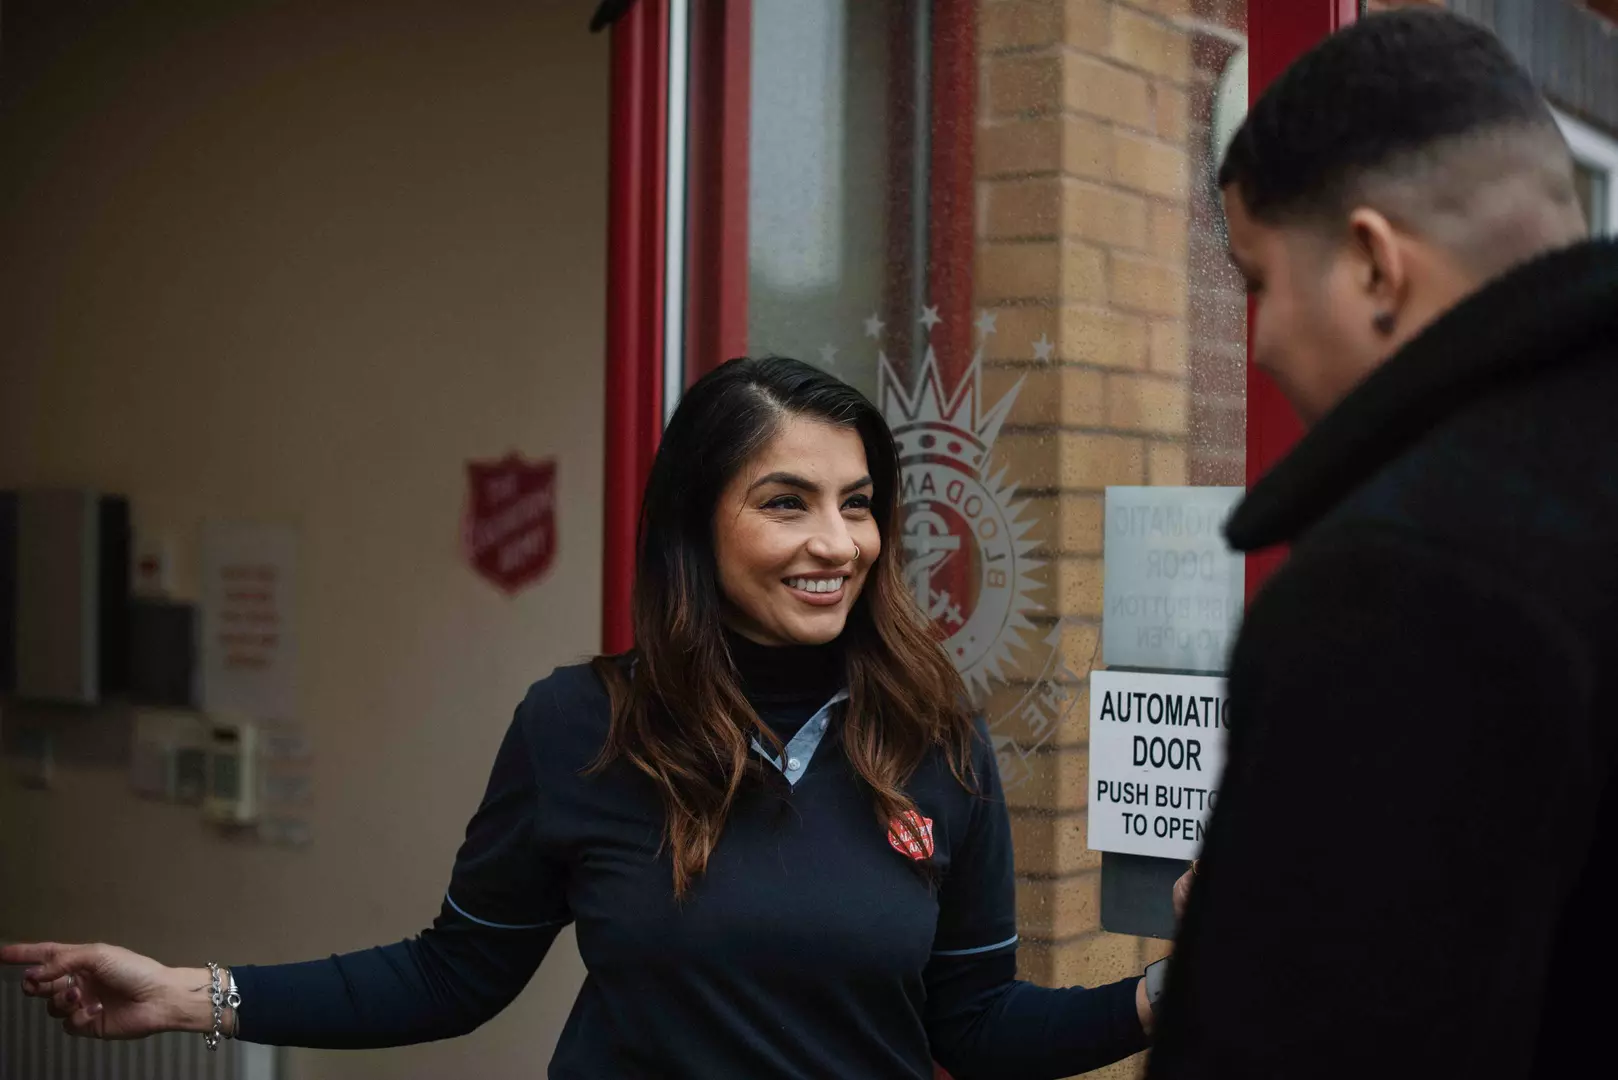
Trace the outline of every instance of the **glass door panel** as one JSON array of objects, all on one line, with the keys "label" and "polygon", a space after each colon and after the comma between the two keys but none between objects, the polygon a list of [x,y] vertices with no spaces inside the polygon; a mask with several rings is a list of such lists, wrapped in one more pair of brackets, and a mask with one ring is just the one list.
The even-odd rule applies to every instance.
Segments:
[{"label": "glass door panel", "polygon": [[[1245,482],[1247,302],[1226,257],[1214,173],[1218,151],[1245,107],[1247,0],[975,0],[753,0],[749,7],[745,142],[747,185],[721,212],[745,225],[745,351],[789,355],[820,365],[864,391],[888,415],[904,454],[906,519],[902,548],[911,587],[989,718],[1012,808],[1018,858],[1022,961],[1029,977],[1051,984],[1104,981],[1140,970],[1165,944],[1100,930],[1100,854],[1087,848],[1089,675],[1105,664],[1107,491],[1129,488],[1237,487]],[[1184,629],[1171,611],[1141,630],[1173,645]],[[724,357],[689,356],[693,375]],[[1239,577],[1229,612],[1240,611]]]}]

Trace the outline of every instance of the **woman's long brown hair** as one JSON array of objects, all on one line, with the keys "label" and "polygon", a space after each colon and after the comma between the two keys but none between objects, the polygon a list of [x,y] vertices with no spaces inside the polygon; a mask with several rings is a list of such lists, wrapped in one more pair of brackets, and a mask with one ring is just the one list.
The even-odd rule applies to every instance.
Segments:
[{"label": "woman's long brown hair", "polygon": [[682,897],[705,870],[738,795],[751,776],[762,776],[749,744],[756,734],[782,752],[781,741],[761,722],[746,699],[725,641],[712,524],[720,494],[737,472],[794,416],[852,428],[862,439],[873,484],[873,509],[884,545],[842,632],[849,696],[842,722],[843,753],[870,792],[877,827],[884,831],[916,808],[905,787],[928,753],[940,749],[957,781],[971,788],[972,719],[963,684],[904,586],[897,552],[900,469],[894,439],[877,409],[853,388],[807,364],[785,358],[739,359],[723,365],[688,389],[663,435],[642,502],[632,608],[636,647],[628,657],[598,657],[593,665],[612,698],[610,730],[595,769],[623,759],[654,781],[664,803],[675,894]]}]

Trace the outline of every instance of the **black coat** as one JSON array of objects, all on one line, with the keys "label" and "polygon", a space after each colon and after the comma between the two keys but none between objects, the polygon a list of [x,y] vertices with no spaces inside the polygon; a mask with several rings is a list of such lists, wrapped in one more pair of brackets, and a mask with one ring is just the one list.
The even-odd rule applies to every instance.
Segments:
[{"label": "black coat", "polygon": [[1618,698],[1618,243],[1582,243],[1513,270],[1458,305],[1366,380],[1252,490],[1228,525],[1233,546],[1248,551],[1291,542],[1292,556],[1252,603],[1231,661],[1228,768],[1176,955],[1150,1075],[1155,1078],[1564,1077],[1618,1075],[1610,1035],[1618,1026],[1618,896],[1612,891],[1618,852]]}]

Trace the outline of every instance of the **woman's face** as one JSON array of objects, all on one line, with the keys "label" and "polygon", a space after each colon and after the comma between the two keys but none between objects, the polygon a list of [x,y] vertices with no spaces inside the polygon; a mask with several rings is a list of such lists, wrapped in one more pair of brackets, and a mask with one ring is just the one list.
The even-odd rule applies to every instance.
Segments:
[{"label": "woman's face", "polygon": [[838,637],[882,547],[872,507],[873,487],[862,442],[855,430],[804,419],[788,418],[772,441],[742,467],[720,495],[714,518],[715,553],[728,626],[745,637],[764,645],[822,644]]}]

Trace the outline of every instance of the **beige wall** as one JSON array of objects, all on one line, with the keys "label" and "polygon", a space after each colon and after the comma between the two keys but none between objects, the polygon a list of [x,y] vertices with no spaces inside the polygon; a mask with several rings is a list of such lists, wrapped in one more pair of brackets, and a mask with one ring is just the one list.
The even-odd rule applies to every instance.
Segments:
[{"label": "beige wall", "polygon": [[[226,843],[206,832],[193,811],[136,800],[119,771],[64,770],[53,792],[24,791],[0,774],[0,937],[116,940],[175,963],[291,960],[398,939],[435,915],[455,848],[511,711],[529,681],[592,650],[599,638],[607,40],[585,33],[589,4],[403,2],[71,4],[7,1],[0,83],[0,485],[90,485],[130,495],[138,530],[172,537],[180,592],[194,597],[197,525],[207,516],[288,521],[300,526],[300,708],[315,745],[313,846],[297,851]],[[550,578],[512,601],[480,582],[457,557],[464,461],[512,450],[560,458],[560,556]],[[477,1077],[540,1076],[583,971],[568,934],[518,1004],[476,1036],[443,1046],[365,1055],[293,1054],[294,1077],[441,1077],[475,1064]]]}]

